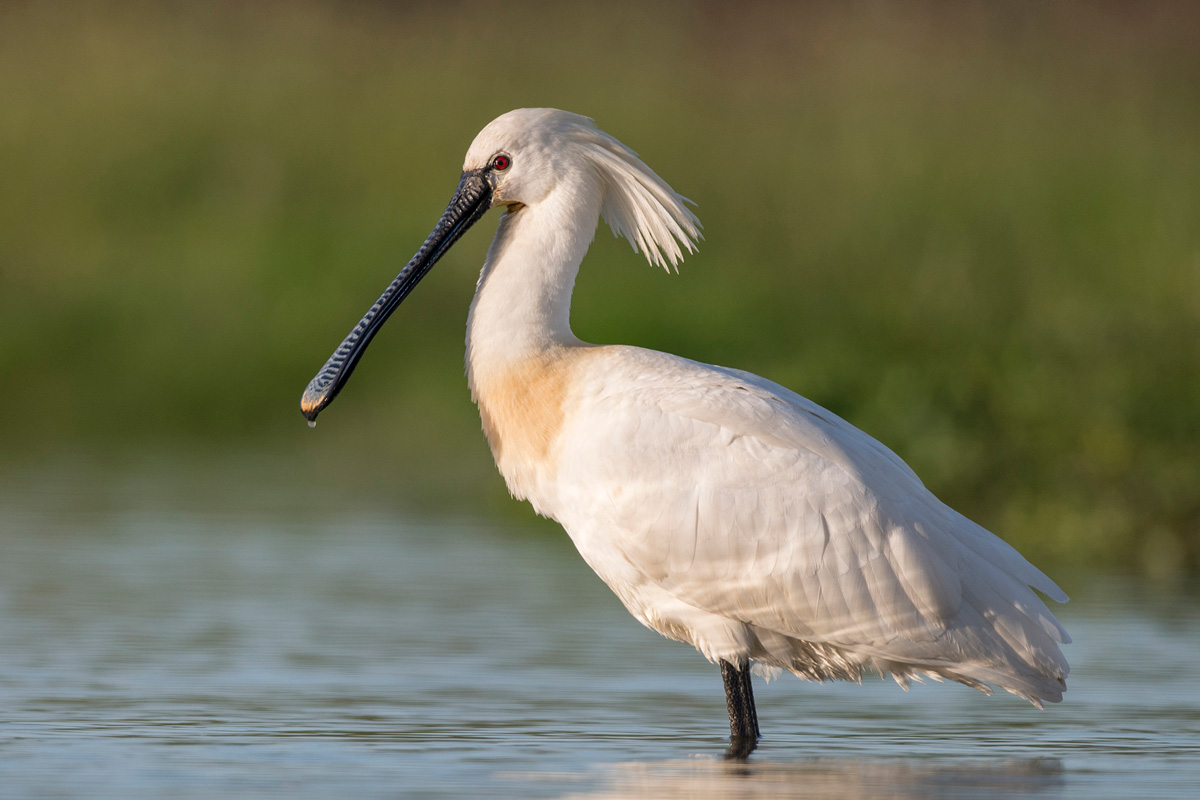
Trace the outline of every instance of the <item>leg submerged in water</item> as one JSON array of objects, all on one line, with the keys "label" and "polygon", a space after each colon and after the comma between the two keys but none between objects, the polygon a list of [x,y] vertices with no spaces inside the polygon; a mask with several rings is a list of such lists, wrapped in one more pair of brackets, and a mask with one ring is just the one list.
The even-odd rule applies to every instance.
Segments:
[{"label": "leg submerged in water", "polygon": [[749,663],[737,666],[721,659],[720,664],[726,695],[731,735],[727,756],[731,758],[746,758],[755,748],[760,735],[756,711],[753,696]]}]

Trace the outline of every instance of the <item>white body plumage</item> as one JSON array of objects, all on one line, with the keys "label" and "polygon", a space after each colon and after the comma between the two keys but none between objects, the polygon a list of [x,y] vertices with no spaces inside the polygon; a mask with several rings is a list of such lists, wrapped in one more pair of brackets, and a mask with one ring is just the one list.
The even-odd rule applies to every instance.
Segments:
[{"label": "white body plumage", "polygon": [[[513,185],[500,184],[497,203],[509,203],[481,273],[468,325],[468,375],[496,461],[512,493],[563,525],[585,560],[641,622],[671,638],[690,643],[709,659],[786,669],[808,679],[859,679],[866,669],[892,674],[903,686],[911,677],[949,678],[984,690],[991,683],[1035,702],[1060,700],[1069,668],[1057,644],[1070,640],[1031,586],[1062,602],[1063,592],[1010,546],[937,500],[898,457],[874,439],[804,398],[763,378],[638,348],[585,345],[569,329],[573,281],[602,214],[655,264],[675,263],[698,234],[698,223],[674,192],[629,151],[581,117],[547,109],[526,109],[503,115],[480,133],[467,155],[465,170],[481,166],[501,150],[513,158]],[[531,186],[515,181],[522,166]]]}]

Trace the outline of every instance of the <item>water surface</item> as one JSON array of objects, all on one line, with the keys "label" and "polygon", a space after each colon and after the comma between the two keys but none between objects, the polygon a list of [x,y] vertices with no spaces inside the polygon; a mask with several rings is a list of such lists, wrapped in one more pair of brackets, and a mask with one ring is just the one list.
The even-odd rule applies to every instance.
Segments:
[{"label": "water surface", "polygon": [[1070,574],[1062,582],[1075,597],[1060,615],[1077,642],[1067,649],[1073,668],[1065,703],[1040,711],[1009,695],[987,697],[960,686],[919,686],[906,693],[889,681],[814,686],[788,677],[755,686],[765,741],[746,765],[721,759],[728,731],[719,672],[691,650],[639,627],[581,561],[564,535],[478,519],[429,519],[306,495],[263,503],[205,503],[203,491],[184,502],[145,497],[137,480],[101,490],[67,481],[13,479],[0,492],[0,796],[37,798],[384,797],[836,797],[842,800],[885,797],[1190,797],[1200,782],[1200,601],[1183,590]]}]

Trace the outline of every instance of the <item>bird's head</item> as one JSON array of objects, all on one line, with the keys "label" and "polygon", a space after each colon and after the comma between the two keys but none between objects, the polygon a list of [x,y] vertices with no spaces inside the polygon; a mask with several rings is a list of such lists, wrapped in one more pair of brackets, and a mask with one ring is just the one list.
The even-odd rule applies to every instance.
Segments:
[{"label": "bird's head", "polygon": [[691,252],[700,236],[700,223],[679,195],[619,140],[600,130],[590,118],[557,109],[529,108],[513,110],[492,121],[478,134],[468,150],[464,163],[464,175],[477,172],[490,184],[493,205],[512,207],[538,204],[559,189],[573,192],[579,200],[598,200],[599,210],[616,235],[624,237],[654,265],[674,268],[682,258],[684,248]]}]

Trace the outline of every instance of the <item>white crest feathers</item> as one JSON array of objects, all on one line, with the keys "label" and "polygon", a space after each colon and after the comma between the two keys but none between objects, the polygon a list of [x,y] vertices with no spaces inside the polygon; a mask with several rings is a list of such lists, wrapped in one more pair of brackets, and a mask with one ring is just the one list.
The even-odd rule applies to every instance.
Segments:
[{"label": "white crest feathers", "polygon": [[589,124],[582,137],[591,147],[582,149],[595,167],[602,181],[604,196],[601,213],[615,235],[627,237],[636,252],[641,252],[651,264],[670,270],[682,260],[684,247],[689,253],[695,251],[696,242],[702,238],[700,221],[685,204],[692,201],[679,195],[631,150],[613,137]]}]

